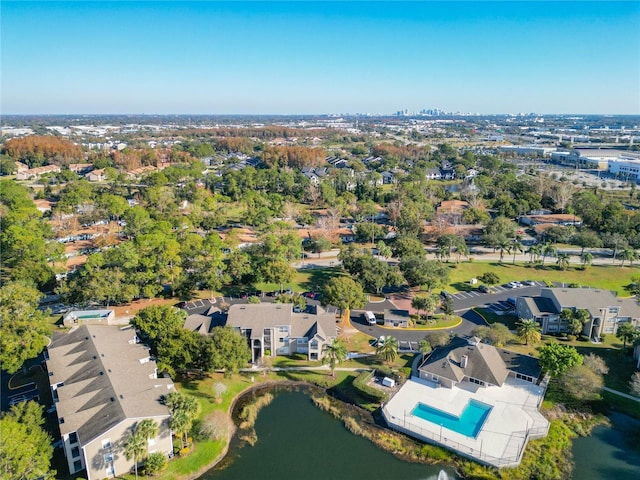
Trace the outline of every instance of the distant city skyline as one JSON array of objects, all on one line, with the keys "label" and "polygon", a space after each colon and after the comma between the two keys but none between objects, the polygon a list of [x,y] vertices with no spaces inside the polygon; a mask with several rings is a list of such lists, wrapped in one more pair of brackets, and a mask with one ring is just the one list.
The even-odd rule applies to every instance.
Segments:
[{"label": "distant city skyline", "polygon": [[315,114],[349,113],[390,114],[403,110],[418,112],[425,109],[484,114],[518,113],[563,114],[640,114],[640,3],[636,1],[608,2],[520,2],[264,2],[188,2],[156,1],[134,2],[30,2],[3,0],[1,4],[2,55],[0,111],[4,114]]}]

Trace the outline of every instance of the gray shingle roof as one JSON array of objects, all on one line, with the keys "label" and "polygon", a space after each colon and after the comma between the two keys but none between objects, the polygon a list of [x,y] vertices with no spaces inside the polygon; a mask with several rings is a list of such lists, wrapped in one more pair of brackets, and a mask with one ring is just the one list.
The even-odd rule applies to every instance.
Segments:
[{"label": "gray shingle roof", "polygon": [[[487,344],[480,343],[472,344],[465,339],[455,337],[447,347],[436,348],[420,367],[422,371],[442,377],[459,383],[465,376],[474,378],[493,385],[501,386],[507,377],[509,370],[536,378],[540,375],[540,371],[537,360],[535,358],[499,349]],[[463,369],[460,362],[463,355],[468,357],[467,366]]]},{"label": "gray shingle roof", "polygon": [[620,316],[628,316],[632,318],[640,318],[640,309],[634,299],[619,299],[611,292],[606,290],[579,288],[550,288],[541,290],[541,295],[546,297],[553,295],[564,309],[574,307],[580,309],[587,309],[593,318],[601,317],[600,309],[615,306],[621,307],[621,312]]},{"label": "gray shingle roof", "polygon": [[250,329],[257,332],[257,336],[262,336],[263,329],[287,325],[291,325],[290,336],[298,338],[305,337],[311,338],[316,332],[325,339],[337,336],[335,315],[326,313],[311,314],[307,313],[294,313],[292,304],[263,303],[264,304],[238,304],[230,306],[226,325],[236,328]]},{"label": "gray shingle roof", "polygon": [[65,384],[57,388],[59,401],[56,405],[58,417],[65,420],[60,425],[61,434],[77,432],[82,445],[86,444],[127,418],[144,418],[169,416],[168,408],[160,403],[161,396],[173,391],[173,381],[166,378],[153,378],[156,365],[149,357],[149,351],[144,345],[134,343],[135,331],[111,326],[86,325],[66,333],[54,335],[53,343],[48,347],[49,359],[47,363],[50,385]]}]

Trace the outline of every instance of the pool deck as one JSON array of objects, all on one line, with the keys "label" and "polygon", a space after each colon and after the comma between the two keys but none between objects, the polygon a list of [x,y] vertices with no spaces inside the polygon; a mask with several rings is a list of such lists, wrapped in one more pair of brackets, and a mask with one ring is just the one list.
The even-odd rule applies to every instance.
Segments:
[{"label": "pool deck", "polygon": [[[414,378],[406,382],[393,398],[384,406],[383,413],[390,426],[422,440],[449,448],[463,455],[483,463],[495,466],[512,466],[518,464],[527,441],[532,438],[545,437],[550,423],[537,411],[545,391],[543,387],[510,377],[502,386],[483,387],[467,382],[463,382],[452,388],[439,387],[436,383]],[[492,406],[492,410],[476,438],[471,438],[425,420],[411,414],[417,404],[422,403],[459,417],[471,398]]]}]

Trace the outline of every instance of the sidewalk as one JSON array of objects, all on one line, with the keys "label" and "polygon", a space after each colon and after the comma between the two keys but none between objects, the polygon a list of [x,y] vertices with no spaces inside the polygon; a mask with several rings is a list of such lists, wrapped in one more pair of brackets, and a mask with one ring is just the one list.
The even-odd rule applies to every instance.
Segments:
[{"label": "sidewalk", "polygon": [[603,390],[628,399],[638,402],[640,402],[640,398],[621,392],[607,387],[603,387]]}]

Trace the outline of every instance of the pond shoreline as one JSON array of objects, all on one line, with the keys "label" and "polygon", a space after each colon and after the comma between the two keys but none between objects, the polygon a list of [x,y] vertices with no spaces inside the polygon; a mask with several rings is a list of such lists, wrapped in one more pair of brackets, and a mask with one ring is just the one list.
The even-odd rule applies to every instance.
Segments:
[{"label": "pond shoreline", "polygon": [[[289,388],[296,391],[302,391],[309,399],[314,407],[331,415],[342,423],[344,428],[353,434],[364,438],[380,449],[391,454],[400,460],[410,463],[415,463],[429,465],[440,465],[453,469],[460,478],[465,478],[458,469],[456,464],[445,459],[437,458],[432,460],[428,457],[419,458],[408,454],[404,454],[391,446],[374,440],[377,434],[386,434],[405,438],[409,443],[419,443],[382,425],[375,414],[353,403],[337,397],[329,392],[330,388],[322,387],[309,382],[289,380],[277,381],[269,380],[249,387],[239,392],[230,404],[227,413],[233,426],[228,432],[224,449],[214,460],[188,477],[189,480],[197,479],[221,463],[229,453],[234,441],[243,442],[241,438],[233,439],[241,431],[236,422],[235,409],[251,394],[272,393],[272,390],[281,387]],[[323,398],[333,406],[329,409],[325,409],[316,399]],[[353,422],[357,422],[360,427],[359,431],[354,431]],[[456,456],[451,452],[451,457]]]}]

